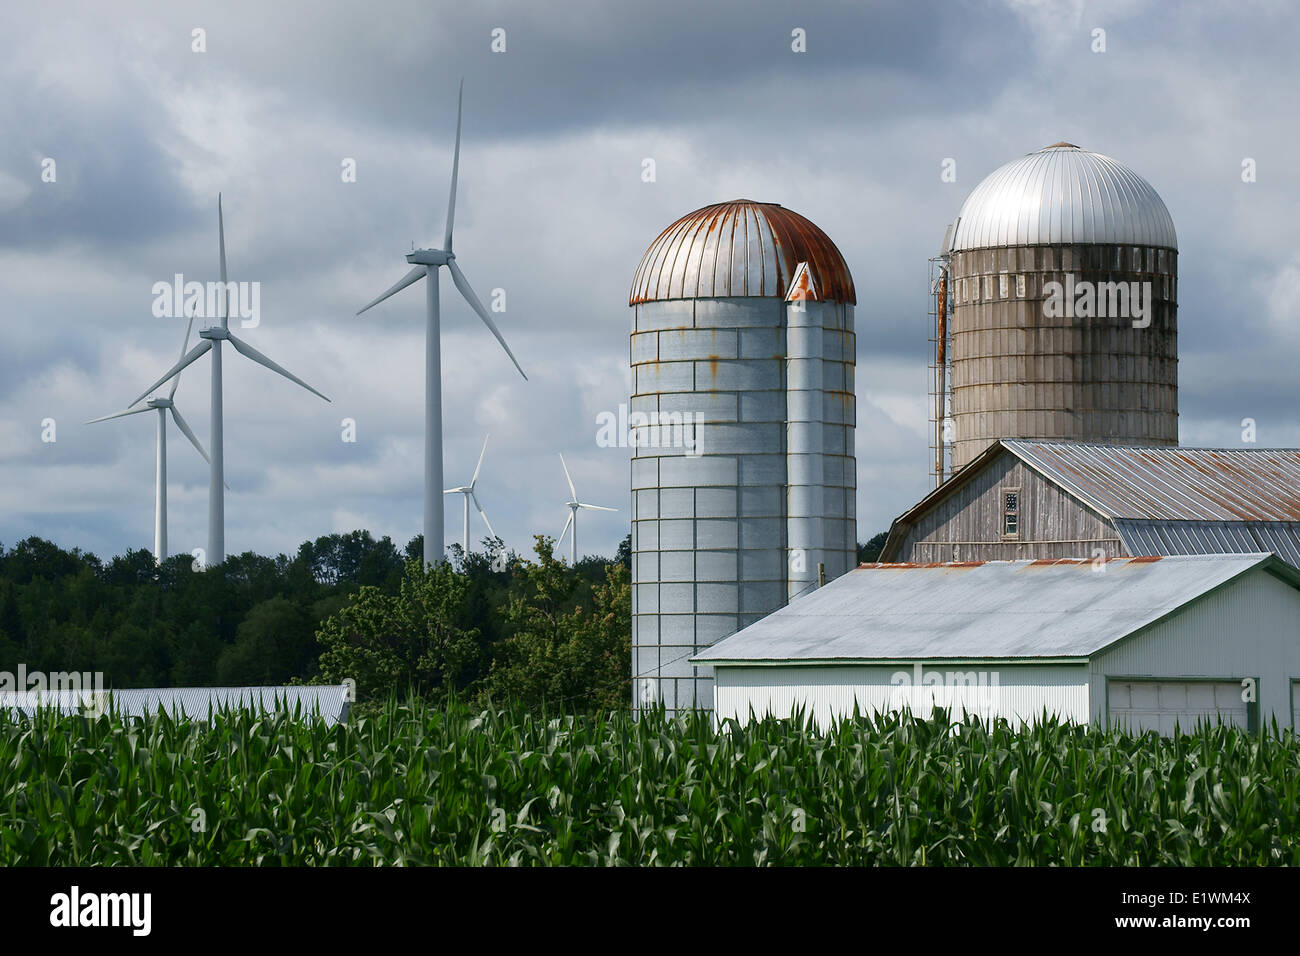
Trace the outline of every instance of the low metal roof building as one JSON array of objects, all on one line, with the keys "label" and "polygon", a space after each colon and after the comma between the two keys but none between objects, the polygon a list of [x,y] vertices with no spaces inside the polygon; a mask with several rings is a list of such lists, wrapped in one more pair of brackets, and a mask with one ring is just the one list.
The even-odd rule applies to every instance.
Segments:
[{"label": "low metal roof building", "polygon": [[347,720],[352,693],[348,685],[284,686],[189,688],[158,688],[99,690],[89,686],[74,690],[63,689],[18,691],[0,694],[0,707],[29,714],[40,708],[52,708],[67,713],[99,714],[107,712],[130,718],[141,718],[161,711],[176,719],[206,720],[214,713],[222,711],[250,710],[257,713],[283,712],[306,719],[319,719],[330,725]]},{"label": "low metal roof building", "polygon": [[1002,560],[1035,558],[1272,552],[1300,567],[1300,449],[1210,449],[1132,446],[1005,439],[995,443],[893,522],[880,558],[884,561]]},{"label": "low metal roof building", "polygon": [[1068,720],[1170,732],[1208,718],[1251,727],[1272,721],[1288,729],[1300,722],[1300,571],[1269,553],[1164,557],[864,565],[699,653],[693,660],[715,668],[715,716],[745,720],[750,714],[788,716],[800,707],[821,725],[852,713],[908,708],[927,715],[935,705],[1015,722],[1031,722],[1046,712]]}]

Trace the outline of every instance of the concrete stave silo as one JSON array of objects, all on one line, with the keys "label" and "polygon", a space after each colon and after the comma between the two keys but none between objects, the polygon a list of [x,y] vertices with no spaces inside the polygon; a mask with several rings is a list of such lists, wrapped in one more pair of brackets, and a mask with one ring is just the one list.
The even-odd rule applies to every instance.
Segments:
[{"label": "concrete stave silo", "polygon": [[940,361],[948,389],[950,470],[939,464],[942,475],[960,468],[999,438],[1060,439],[1123,444],[1177,445],[1177,241],[1172,219],[1154,188],[1116,160],[1061,142],[1007,164],[983,179],[963,204],[944,255],[946,291],[953,305],[946,330],[948,357]]},{"label": "concrete stave silo", "polygon": [[[670,710],[712,706],[712,669],[690,665],[690,656],[797,597],[856,564],[856,491],[853,309],[856,297],[847,265],[831,240],[807,219],[777,205],[741,200],[701,208],[672,224],[650,245],[637,271],[628,303],[635,309],[631,341],[633,445],[633,620],[632,653],[634,705],[662,702]],[[696,449],[676,446],[668,433],[680,420],[683,415],[695,428]]]}]

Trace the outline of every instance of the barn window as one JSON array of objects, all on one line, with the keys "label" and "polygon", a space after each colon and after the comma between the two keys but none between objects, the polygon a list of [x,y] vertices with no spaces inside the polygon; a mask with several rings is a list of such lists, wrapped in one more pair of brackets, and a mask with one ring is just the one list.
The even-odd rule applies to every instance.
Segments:
[{"label": "barn window", "polygon": [[999,275],[999,297],[1004,299],[1008,297],[1009,291],[1009,277],[1007,273],[1004,272]]},{"label": "barn window", "polygon": [[1017,274],[1016,279],[1016,292],[1017,296],[1023,298],[1026,294],[1026,278],[1024,274]]},{"label": "barn window", "polygon": [[1019,532],[1020,504],[1020,488],[1004,488],[1001,493],[1003,518],[1002,533],[1004,537],[1017,537]]}]

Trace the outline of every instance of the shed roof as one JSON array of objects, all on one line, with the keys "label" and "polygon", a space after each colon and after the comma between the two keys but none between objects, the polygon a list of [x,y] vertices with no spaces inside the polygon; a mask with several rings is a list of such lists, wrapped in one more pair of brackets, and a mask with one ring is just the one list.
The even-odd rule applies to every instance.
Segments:
[{"label": "shed roof", "polygon": [[243,709],[263,713],[282,711],[307,717],[317,715],[329,725],[346,719],[349,703],[349,688],[345,685],[305,685],[293,686],[220,687],[212,688],[152,688],[104,690],[107,700],[97,701],[92,695],[95,689],[12,692],[0,694],[0,706],[29,713],[40,707],[50,707],[66,712],[83,712],[89,703],[122,716],[141,717],[163,711],[175,718],[206,719],[214,711]]},{"label": "shed roof", "polygon": [[1082,559],[865,565],[778,610],[693,657],[698,663],[824,663],[929,660],[1082,660],[1173,613],[1255,568],[1268,570],[1300,589],[1300,572],[1268,553],[1110,559],[1102,564]]}]

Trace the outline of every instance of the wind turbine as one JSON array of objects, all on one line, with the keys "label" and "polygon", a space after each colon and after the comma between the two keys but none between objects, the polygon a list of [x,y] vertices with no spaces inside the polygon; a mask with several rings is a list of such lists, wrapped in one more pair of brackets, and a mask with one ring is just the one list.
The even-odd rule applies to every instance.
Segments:
[{"label": "wind turbine", "polygon": [[223,312],[220,324],[201,329],[198,336],[204,341],[181,357],[179,361],[134,401],[133,405],[150,392],[210,351],[212,355],[211,366],[211,443],[213,447],[210,463],[208,546],[205,564],[214,565],[222,563],[225,556],[224,533],[223,422],[222,382],[222,341],[229,341],[236,351],[329,402],[327,397],[230,332],[228,328],[230,289],[228,280],[222,202],[219,193],[219,246]]},{"label": "wind turbine", "polygon": [[571,566],[576,567],[577,559],[576,530],[576,515],[580,509],[599,510],[604,511],[615,512],[619,509],[579,502],[573,482],[561,452],[560,458],[571,492],[571,498],[567,505],[571,512],[557,543],[557,548],[563,541],[572,526],[571,547]]},{"label": "wind turbine", "polygon": [[495,534],[474,492],[474,488],[480,471],[487,445],[488,436],[485,436],[485,441],[471,481],[468,485],[445,490],[444,494],[461,493],[464,497],[464,521],[463,546],[465,555],[469,555],[469,507],[471,499],[491,534],[495,537]]},{"label": "wind turbine", "polygon": [[[154,551],[155,561],[161,564],[167,557],[167,486],[166,419],[169,410],[177,426],[198,451],[205,461],[209,461],[209,456],[174,404],[174,399],[180,379],[179,373],[173,378],[171,389],[166,398],[152,397],[146,404],[91,420],[85,424],[91,424],[154,410],[157,412],[156,444],[156,481]],[[185,355],[194,320],[194,310],[191,309],[189,322],[180,354]]]},{"label": "wind turbine", "polygon": [[359,311],[359,315],[426,276],[425,435],[423,542],[425,564],[433,565],[443,560],[443,512],[442,405],[440,351],[439,267],[446,266],[458,291],[495,337],[523,377],[527,378],[496,325],[473,290],[457,263],[452,248],[463,104],[463,80],[458,105],[458,121],[443,249],[415,249],[404,258],[415,266],[399,281]]}]

